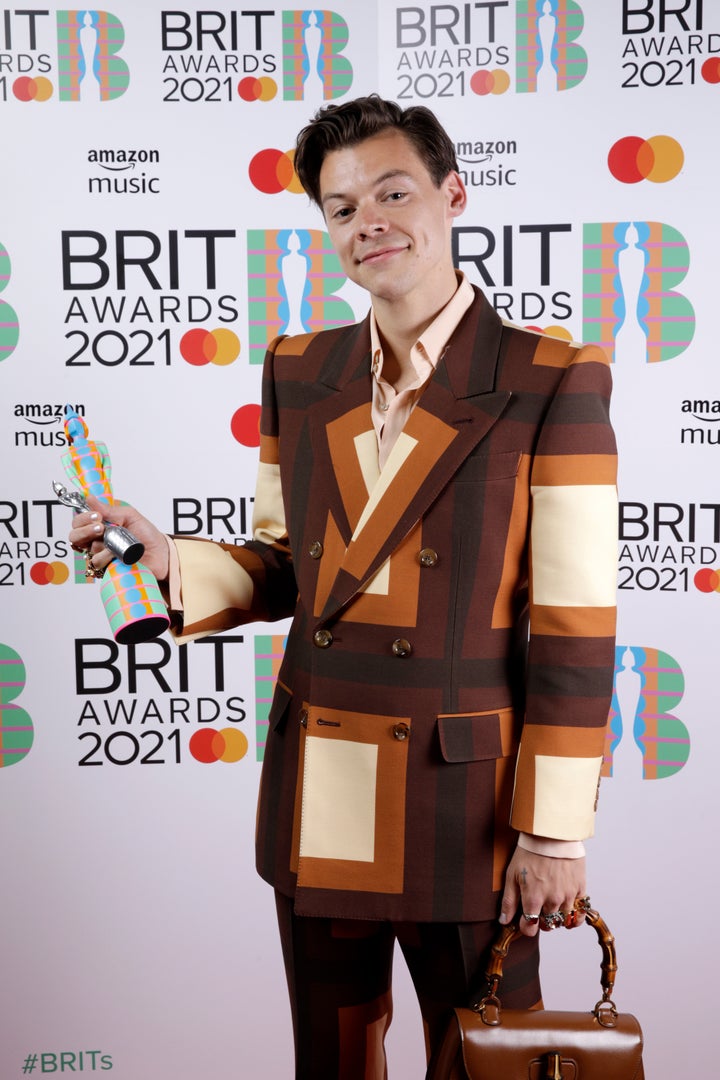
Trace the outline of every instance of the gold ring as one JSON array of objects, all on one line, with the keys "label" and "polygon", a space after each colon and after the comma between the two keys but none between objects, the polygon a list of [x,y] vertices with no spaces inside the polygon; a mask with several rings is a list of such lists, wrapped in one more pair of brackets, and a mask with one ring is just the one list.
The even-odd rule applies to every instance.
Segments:
[{"label": "gold ring", "polygon": [[93,557],[90,551],[88,550],[84,552],[86,563],[85,577],[89,579],[93,578],[100,579],[105,575],[105,568],[97,568],[92,561]]}]

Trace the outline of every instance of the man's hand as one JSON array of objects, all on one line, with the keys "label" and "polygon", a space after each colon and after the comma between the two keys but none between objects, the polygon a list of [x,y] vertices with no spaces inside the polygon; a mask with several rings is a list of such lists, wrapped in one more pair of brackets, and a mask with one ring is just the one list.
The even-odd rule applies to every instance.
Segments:
[{"label": "man's hand", "polygon": [[504,924],[511,922],[517,913],[519,930],[527,936],[534,936],[539,929],[553,929],[542,917],[559,913],[564,916],[562,921],[554,920],[556,924],[570,928],[581,923],[585,917],[582,912],[575,912],[575,899],[586,895],[586,858],[566,859],[540,855],[517,847],[508,867],[501,909],[500,922]]},{"label": "man's hand", "polygon": [[98,570],[104,569],[114,557],[101,542],[104,529],[101,518],[123,526],[146,546],[141,562],[154,574],[159,583],[168,577],[169,563],[168,542],[166,536],[132,507],[102,503],[89,494],[86,498],[91,511],[75,514],[69,536],[70,545],[76,550],[91,553],[93,567]]}]

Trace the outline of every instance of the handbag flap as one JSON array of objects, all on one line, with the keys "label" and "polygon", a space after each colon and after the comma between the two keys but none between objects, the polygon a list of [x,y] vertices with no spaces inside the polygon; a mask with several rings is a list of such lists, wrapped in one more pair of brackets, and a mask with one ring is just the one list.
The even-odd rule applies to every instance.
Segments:
[{"label": "handbag flap", "polygon": [[[553,1076],[569,1080],[643,1080],[642,1050],[643,1039],[639,1021],[630,1014],[618,1014],[615,1026],[607,1027],[599,1023],[593,1012],[501,1009],[501,1024],[493,1026],[483,1023],[481,1016],[472,1009],[455,1009],[461,1034],[463,1059],[467,1076],[475,1080],[543,1080]],[[549,1058],[553,1069],[560,1073],[549,1070]]]}]

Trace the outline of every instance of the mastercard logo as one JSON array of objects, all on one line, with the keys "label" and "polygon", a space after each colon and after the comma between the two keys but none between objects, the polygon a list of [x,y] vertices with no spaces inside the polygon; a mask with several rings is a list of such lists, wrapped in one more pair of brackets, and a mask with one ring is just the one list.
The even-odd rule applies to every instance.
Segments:
[{"label": "mastercard logo", "polygon": [[694,584],[698,590],[705,593],[720,592],[720,572],[711,568],[705,567],[695,573]]},{"label": "mastercard logo", "polygon": [[510,76],[505,70],[497,69],[491,71],[482,69],[475,72],[470,79],[470,86],[474,93],[481,96],[492,94],[498,95],[506,92],[510,86]]},{"label": "mastercard logo", "polygon": [[701,74],[704,80],[711,84],[720,84],[720,57],[711,57],[704,62],[701,68]]},{"label": "mastercard logo", "polygon": [[294,168],[294,151],[285,152],[276,149],[268,148],[257,153],[252,159],[249,165],[248,172],[251,182],[256,189],[267,194],[276,194],[286,190],[292,193],[302,194],[303,190]]},{"label": "mastercard logo", "polygon": [[260,446],[260,422],[261,408],[259,404],[249,404],[241,407],[235,412],[231,420],[231,431],[235,440],[243,446],[254,448]]},{"label": "mastercard logo", "polygon": [[42,585],[52,584],[57,585],[63,584],[69,578],[69,571],[67,567],[64,563],[58,561],[48,562],[41,561],[36,563],[30,568],[29,575],[31,579],[35,584]]},{"label": "mastercard logo", "polygon": [[238,84],[237,91],[241,99],[248,102],[272,100],[277,94],[278,89],[277,84],[271,77],[264,77],[256,78],[251,76],[242,79]]},{"label": "mastercard logo", "polygon": [[50,99],[53,93],[53,84],[47,79],[41,76],[34,78],[27,76],[22,76],[15,80],[12,86],[13,93],[17,100],[25,102],[34,101],[44,102]]},{"label": "mastercard logo", "polygon": [[237,336],[233,331],[226,328],[218,328],[211,331],[201,328],[194,328],[183,335],[180,341],[180,353],[187,362],[194,366],[203,366],[210,363],[220,366],[229,365],[236,360],[240,352],[240,342]]},{"label": "mastercard logo", "polygon": [[207,728],[194,732],[189,741],[189,749],[193,758],[202,763],[213,763],[220,761],[227,763],[234,763],[240,760],[246,755],[248,748],[248,740],[242,731],[232,728],[225,728],[221,730]]},{"label": "mastercard logo", "polygon": [[647,139],[630,136],[618,140],[612,147],[608,155],[608,167],[613,177],[622,183],[633,184],[645,180],[655,183],[665,183],[675,178],[680,172],[684,163],[684,153],[680,144],[671,136],[657,135]]}]

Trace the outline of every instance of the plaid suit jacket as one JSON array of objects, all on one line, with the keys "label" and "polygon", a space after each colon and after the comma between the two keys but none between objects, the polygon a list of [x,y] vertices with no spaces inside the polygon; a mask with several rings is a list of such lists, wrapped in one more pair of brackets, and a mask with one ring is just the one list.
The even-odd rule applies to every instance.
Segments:
[{"label": "plaid suit jacket", "polygon": [[560,839],[581,839],[591,835],[613,675],[617,531],[615,443],[608,416],[610,374],[605,353],[503,324],[480,292],[475,297],[380,474],[372,420],[369,323],[274,341],[265,365],[254,539],[241,548],[179,538],[185,620],[181,640],[255,619],[294,618],[272,706],[258,808],[257,863],[261,876],[290,896],[302,914],[429,921],[493,919],[517,830]]}]

